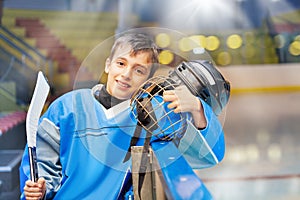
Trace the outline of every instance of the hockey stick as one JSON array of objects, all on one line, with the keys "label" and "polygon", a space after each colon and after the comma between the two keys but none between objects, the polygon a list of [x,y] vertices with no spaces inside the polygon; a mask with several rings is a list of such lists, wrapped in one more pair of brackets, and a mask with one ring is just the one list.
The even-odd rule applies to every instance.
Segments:
[{"label": "hockey stick", "polygon": [[39,119],[44,105],[50,89],[50,87],[41,70],[38,74],[37,80],[32,98],[29,107],[27,114],[26,121],[26,128],[27,138],[28,150],[30,169],[30,177],[32,181],[36,182],[38,178],[37,162],[36,151],[36,136],[38,124]]}]

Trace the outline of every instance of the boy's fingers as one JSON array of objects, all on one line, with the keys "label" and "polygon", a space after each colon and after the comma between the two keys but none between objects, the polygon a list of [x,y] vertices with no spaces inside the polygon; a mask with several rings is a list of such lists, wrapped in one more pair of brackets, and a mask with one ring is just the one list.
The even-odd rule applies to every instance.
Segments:
[{"label": "boy's fingers", "polygon": [[24,192],[26,197],[41,197],[42,193],[43,192],[30,192],[26,191]]},{"label": "boy's fingers", "polygon": [[179,102],[178,101],[174,101],[170,103],[170,105],[169,103],[167,107],[170,109],[175,108],[177,108],[179,106]]},{"label": "boy's fingers", "polygon": [[41,188],[37,186],[35,187],[31,187],[25,186],[24,189],[24,191],[31,193],[41,192]]},{"label": "boy's fingers", "polygon": [[176,97],[176,93],[175,90],[167,90],[163,92],[163,98],[171,98],[172,96],[172,98]]},{"label": "boy's fingers", "polygon": [[164,93],[163,96],[163,100],[166,102],[170,102],[171,101],[172,102],[178,99],[178,98],[175,94],[175,93],[170,94],[172,93],[167,94],[169,93]]},{"label": "boy's fingers", "polygon": [[40,188],[42,188],[45,184],[45,179],[43,178],[39,178],[37,182],[38,183]]},{"label": "boy's fingers", "polygon": [[30,180],[27,180],[25,183],[26,186],[31,187],[35,185],[36,183]]},{"label": "boy's fingers", "polygon": [[42,193],[31,193],[25,192],[26,200],[37,200],[41,199]]},{"label": "boy's fingers", "polygon": [[38,180],[38,182],[27,181],[25,186],[24,188],[24,192],[27,200],[28,199],[39,199],[44,195],[46,188],[45,180],[42,178]]},{"label": "boy's fingers", "polygon": [[173,97],[170,95],[164,95],[163,98],[164,101],[167,102],[172,101]]},{"label": "boy's fingers", "polygon": [[165,90],[163,93],[163,95],[166,95],[175,94],[175,91],[173,90]]}]

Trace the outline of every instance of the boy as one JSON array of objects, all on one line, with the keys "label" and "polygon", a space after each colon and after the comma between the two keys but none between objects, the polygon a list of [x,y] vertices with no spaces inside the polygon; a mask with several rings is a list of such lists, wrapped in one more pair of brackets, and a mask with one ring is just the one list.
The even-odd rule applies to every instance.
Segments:
[{"label": "boy", "polygon": [[[123,162],[125,156],[137,122],[133,119],[130,108],[130,99],[132,95],[139,87],[143,83],[154,74],[157,64],[158,51],[154,42],[146,34],[135,33],[123,34],[116,40],[111,50],[111,54],[106,61],[105,71],[108,75],[106,85],[97,85],[92,89],[83,89],[70,92],[62,96],[52,103],[46,113],[41,117],[37,137],[37,151],[39,179],[37,183],[27,180],[29,176],[29,168],[27,151],[25,151],[20,169],[22,199],[38,199],[42,198],[49,199],[114,199],[123,198],[119,193],[123,185],[124,177],[131,167],[131,161]],[[164,96],[164,101],[170,102],[169,108],[177,112],[190,112],[193,118],[193,125],[195,130],[204,129],[209,125],[204,112],[204,108],[211,112],[207,106],[185,88],[167,92]],[[221,148],[224,148],[224,143],[220,142]],[[136,145],[143,145],[142,140]]]}]

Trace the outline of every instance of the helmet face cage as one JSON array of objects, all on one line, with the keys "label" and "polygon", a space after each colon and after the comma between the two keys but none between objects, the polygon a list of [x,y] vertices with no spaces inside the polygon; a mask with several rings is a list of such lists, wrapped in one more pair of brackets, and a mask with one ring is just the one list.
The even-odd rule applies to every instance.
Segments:
[{"label": "helmet face cage", "polygon": [[185,84],[194,95],[199,97],[211,106],[215,114],[218,115],[222,112],[223,108],[227,105],[229,99],[230,93],[230,86],[229,82],[225,80],[221,73],[217,70],[211,62],[207,60],[195,60],[188,62],[183,62],[178,66],[177,66],[175,70],[170,73],[169,77],[178,82],[178,84]]},{"label": "helmet face cage", "polygon": [[134,94],[131,99],[131,110],[134,116],[137,120],[140,126],[141,126],[148,132],[152,135],[162,140],[171,140],[176,137],[180,137],[185,131],[186,127],[186,122],[184,116],[180,113],[174,113],[173,110],[167,108],[168,103],[165,103],[162,98],[163,92],[167,90],[172,90],[176,88],[178,84],[168,77],[164,76],[157,76],[150,79],[143,84]]}]

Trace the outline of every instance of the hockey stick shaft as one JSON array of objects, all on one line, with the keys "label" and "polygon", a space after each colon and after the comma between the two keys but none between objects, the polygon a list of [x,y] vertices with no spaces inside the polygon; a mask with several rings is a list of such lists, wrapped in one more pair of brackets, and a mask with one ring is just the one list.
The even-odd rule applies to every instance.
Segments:
[{"label": "hockey stick shaft", "polygon": [[38,178],[38,172],[37,163],[36,148],[34,147],[28,147],[29,162],[30,166],[30,179],[35,182],[37,182]]}]

